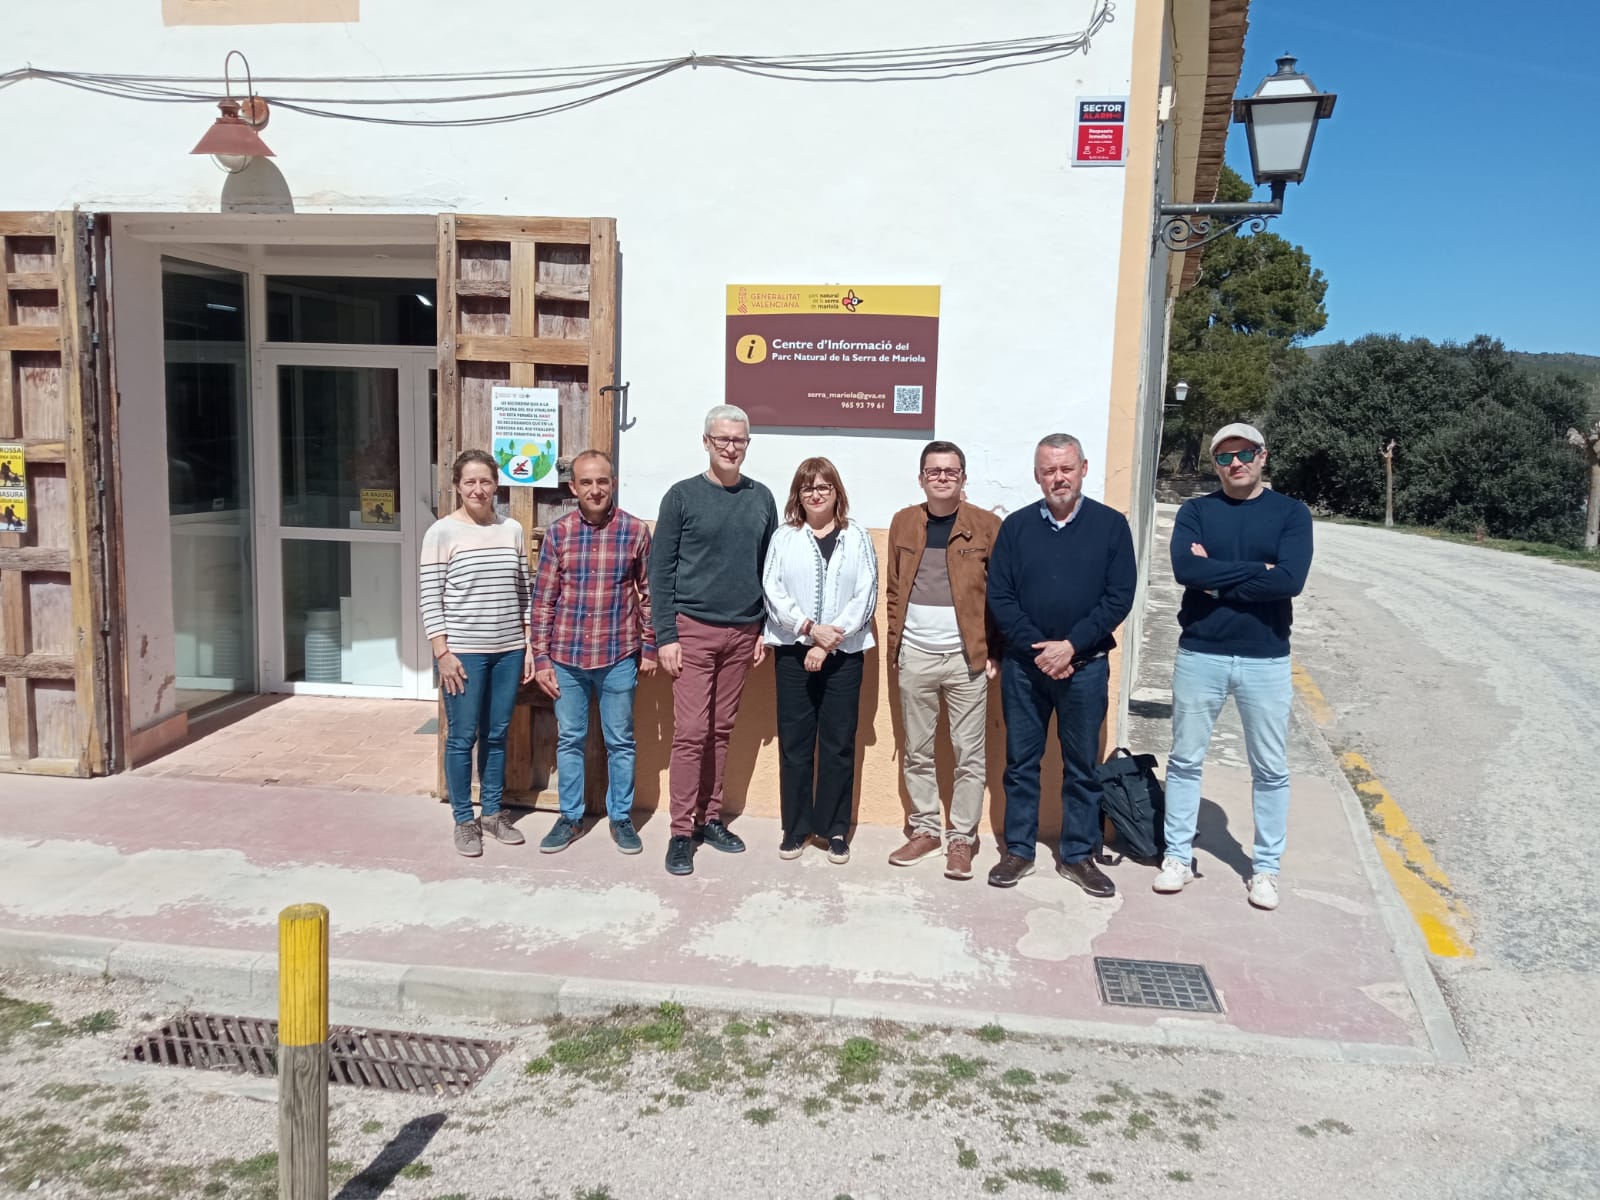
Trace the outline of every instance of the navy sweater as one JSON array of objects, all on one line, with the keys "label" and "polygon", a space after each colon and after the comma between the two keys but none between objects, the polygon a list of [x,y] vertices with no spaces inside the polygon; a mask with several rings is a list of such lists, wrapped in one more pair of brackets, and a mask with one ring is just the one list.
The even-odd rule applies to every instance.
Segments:
[{"label": "navy sweater", "polygon": [[[1179,615],[1181,648],[1204,653],[1255,658],[1288,657],[1293,597],[1302,592],[1312,560],[1313,536],[1311,515],[1303,503],[1268,489],[1251,500],[1233,500],[1220,490],[1185,502],[1176,516],[1171,545],[1171,558],[1175,579],[1186,588]],[[1207,557],[1196,556],[1190,548],[1195,542],[1203,546]]]},{"label": "navy sweater", "polygon": [[1036,502],[1004,519],[991,556],[987,586],[988,603],[1003,637],[1006,656],[1032,664],[1036,642],[1065,639],[1072,643],[1075,659],[1108,651],[1116,644],[1112,633],[1129,613],[1135,596],[1137,572],[1131,533],[1126,519],[1117,511],[1084,496],[1075,519],[1058,529],[1042,515]]}]

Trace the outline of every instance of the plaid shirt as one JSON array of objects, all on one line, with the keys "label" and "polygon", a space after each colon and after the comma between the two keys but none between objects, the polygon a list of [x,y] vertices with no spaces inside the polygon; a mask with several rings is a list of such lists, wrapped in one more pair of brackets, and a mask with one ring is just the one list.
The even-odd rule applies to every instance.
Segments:
[{"label": "plaid shirt", "polygon": [[644,661],[656,661],[649,586],[650,532],[643,522],[615,506],[604,524],[590,524],[577,509],[551,524],[540,550],[532,604],[531,641],[536,670],[550,669],[555,661],[578,670],[608,667],[642,650]]}]

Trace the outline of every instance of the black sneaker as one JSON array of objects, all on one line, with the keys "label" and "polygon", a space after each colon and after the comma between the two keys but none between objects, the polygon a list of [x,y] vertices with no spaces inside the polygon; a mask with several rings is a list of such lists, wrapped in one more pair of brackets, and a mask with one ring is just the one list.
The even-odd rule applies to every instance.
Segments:
[{"label": "black sneaker", "polygon": [[784,837],[780,845],[779,853],[781,859],[792,860],[800,857],[803,853],[809,839],[791,834]]},{"label": "black sneaker", "polygon": [[747,849],[742,839],[727,828],[720,819],[710,821],[698,828],[695,835],[696,839],[718,850],[729,853],[739,853]]},{"label": "black sneaker", "polygon": [[642,842],[630,818],[610,822],[611,836],[620,852],[630,855],[642,852]]},{"label": "black sneaker", "polygon": [[849,846],[845,838],[841,836],[835,836],[829,839],[829,846],[827,856],[829,862],[841,865],[848,863],[850,856]]},{"label": "black sneaker", "polygon": [[666,855],[666,869],[670,875],[689,875],[693,873],[694,839],[688,836],[678,835],[670,839]]}]

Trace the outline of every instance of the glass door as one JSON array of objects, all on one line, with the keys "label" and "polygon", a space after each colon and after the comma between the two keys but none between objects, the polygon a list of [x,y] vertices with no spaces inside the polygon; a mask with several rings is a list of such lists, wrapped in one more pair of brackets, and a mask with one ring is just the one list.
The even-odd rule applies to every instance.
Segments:
[{"label": "glass door", "polygon": [[263,482],[259,517],[262,678],[267,690],[382,697],[423,697],[431,683],[430,658],[423,653],[416,593],[416,562],[427,515],[426,494],[419,488],[430,446],[418,436],[427,409],[426,372],[433,355],[404,350],[275,349],[263,351],[263,373],[270,402],[258,408],[258,471]]},{"label": "glass door", "polygon": [[256,691],[256,629],[252,493],[251,409],[246,332],[246,277],[240,272],[173,258],[161,260],[167,431],[167,464],[175,663],[174,698],[178,709],[191,712]]}]

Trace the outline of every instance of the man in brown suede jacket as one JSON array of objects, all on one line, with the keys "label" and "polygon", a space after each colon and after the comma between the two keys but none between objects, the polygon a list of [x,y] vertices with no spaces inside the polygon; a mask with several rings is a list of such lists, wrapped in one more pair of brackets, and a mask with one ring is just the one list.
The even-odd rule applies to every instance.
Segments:
[{"label": "man in brown suede jacket", "polygon": [[[999,648],[985,599],[989,558],[1001,523],[996,515],[964,502],[965,458],[959,447],[949,441],[932,441],[922,451],[919,479],[927,501],[901,510],[892,520],[887,541],[887,627],[885,653],[891,670],[897,672],[904,732],[901,767],[912,805],[909,840],[889,857],[892,865],[909,866],[945,850],[947,878],[970,879],[985,784],[985,733],[988,681],[996,677]],[[934,749],[941,697],[948,708],[950,735],[956,758],[947,840],[935,770]]]}]

